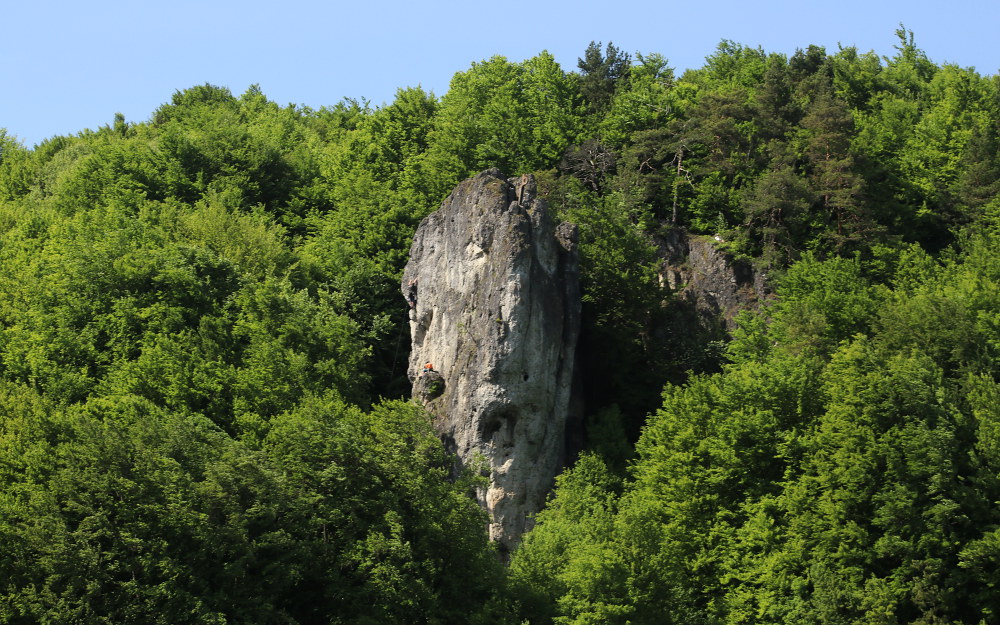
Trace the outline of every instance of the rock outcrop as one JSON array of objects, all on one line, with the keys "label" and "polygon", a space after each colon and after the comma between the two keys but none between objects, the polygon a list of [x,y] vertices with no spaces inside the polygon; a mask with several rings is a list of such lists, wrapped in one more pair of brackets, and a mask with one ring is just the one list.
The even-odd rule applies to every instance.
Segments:
[{"label": "rock outcrop", "polygon": [[489,484],[479,496],[490,516],[490,535],[504,555],[514,548],[540,509],[564,460],[564,441],[574,375],[574,354],[580,322],[580,303],[576,227],[567,223],[554,226],[542,201],[537,198],[532,176],[505,179],[498,170],[489,170],[459,184],[438,210],[424,219],[416,231],[401,287],[410,307],[411,351],[408,373],[413,385],[413,394],[434,416],[436,430],[462,464],[488,471]]},{"label": "rock outcrop", "polygon": [[772,294],[764,274],[756,270],[749,262],[735,258],[719,246],[722,242],[713,237],[689,234],[681,230],[671,230],[657,239],[664,261],[660,271],[661,284],[668,286],[681,298],[691,305],[702,318],[702,324],[721,323],[726,331],[734,330],[734,318],[741,310],[755,309]]}]

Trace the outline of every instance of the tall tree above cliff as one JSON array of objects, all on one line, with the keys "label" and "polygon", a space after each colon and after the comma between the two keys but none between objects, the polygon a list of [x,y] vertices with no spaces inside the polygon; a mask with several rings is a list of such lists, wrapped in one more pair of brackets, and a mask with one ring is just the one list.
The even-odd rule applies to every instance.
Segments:
[{"label": "tall tree above cliff", "polygon": [[439,198],[443,198],[459,181],[477,172],[494,167],[510,175],[553,167],[568,146],[576,140],[582,130],[583,118],[577,85],[559,66],[550,53],[542,53],[521,63],[514,63],[500,56],[478,63],[453,77],[449,91],[441,100],[425,157],[420,164]]},{"label": "tall tree above cliff", "polygon": [[592,112],[603,111],[608,106],[619,84],[628,79],[631,66],[631,55],[622,51],[609,42],[603,53],[601,49],[601,42],[591,41],[586,50],[583,57],[578,59],[580,89]]}]

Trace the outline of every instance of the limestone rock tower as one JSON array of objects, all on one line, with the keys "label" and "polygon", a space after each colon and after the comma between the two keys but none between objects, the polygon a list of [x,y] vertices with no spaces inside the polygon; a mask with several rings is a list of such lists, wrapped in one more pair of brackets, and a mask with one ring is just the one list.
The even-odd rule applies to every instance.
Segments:
[{"label": "limestone rock tower", "polygon": [[[402,280],[402,293],[409,303],[412,345],[408,373],[413,385],[413,394],[434,416],[435,429],[462,464],[488,470],[489,485],[479,496],[490,516],[490,538],[498,543],[502,554],[510,553],[541,507],[563,462],[567,420],[570,411],[575,347],[580,325],[580,301],[576,226],[566,223],[553,225],[544,202],[537,198],[533,176],[505,179],[498,170],[489,170],[459,184],[438,210],[425,218],[417,229]],[[429,362],[434,372],[423,372]]]}]

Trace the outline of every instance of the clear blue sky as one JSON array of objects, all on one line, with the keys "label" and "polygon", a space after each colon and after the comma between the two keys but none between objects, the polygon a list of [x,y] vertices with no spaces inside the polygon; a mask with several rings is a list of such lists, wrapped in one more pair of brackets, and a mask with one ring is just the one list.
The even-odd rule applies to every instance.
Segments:
[{"label": "clear blue sky", "polygon": [[547,49],[569,71],[591,40],[610,42],[628,52],[660,52],[677,71],[700,67],[722,38],[785,55],[813,43],[835,52],[838,44],[893,55],[894,31],[900,22],[915,33],[916,43],[934,61],[975,67],[981,74],[997,74],[1000,66],[996,29],[1000,22],[1000,1],[861,0],[776,2],[766,0],[645,2],[517,0],[498,2],[335,0],[280,3],[255,0],[172,0],[168,2],[117,2],[109,0],[11,0],[5,3],[0,43],[0,125],[30,147],[43,139],[108,124],[119,111],[130,121],[144,121],[177,90],[206,82],[229,87],[237,96],[256,82],[271,100],[317,107],[336,103],[344,97],[366,98],[377,105],[392,100],[397,87],[420,85],[442,96],[453,74],[497,53],[518,61]]}]

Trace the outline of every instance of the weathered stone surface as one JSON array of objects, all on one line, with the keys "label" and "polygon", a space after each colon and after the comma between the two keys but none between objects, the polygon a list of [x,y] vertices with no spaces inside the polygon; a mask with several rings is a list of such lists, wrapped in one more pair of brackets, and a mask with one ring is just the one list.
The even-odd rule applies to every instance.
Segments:
[{"label": "weathered stone surface", "polygon": [[[542,201],[536,198],[534,178],[528,176],[507,180],[496,170],[489,170],[461,183],[436,212],[428,216],[417,229],[402,283],[403,295],[410,304],[412,348],[408,371],[415,395],[435,417],[435,428],[465,466],[483,463],[489,472],[489,485],[479,498],[491,516],[490,535],[503,552],[509,552],[532,523],[532,515],[540,510],[563,461],[565,431],[573,378],[574,355],[580,320],[580,303],[576,227],[565,223],[555,228]],[[421,372],[430,362],[438,377]]]},{"label": "weathered stone surface", "polygon": [[730,331],[734,329],[734,318],[741,310],[754,309],[772,294],[764,274],[756,270],[749,262],[735,258],[719,246],[720,242],[713,237],[689,234],[681,230],[672,230],[659,237],[657,241],[664,259],[660,272],[660,283],[668,286],[693,306],[706,322],[721,321],[725,329]]},{"label": "weathered stone surface", "polygon": [[412,390],[412,395],[426,405],[442,395],[446,386],[443,375],[439,372],[432,370],[421,372],[419,376],[413,381]]}]

